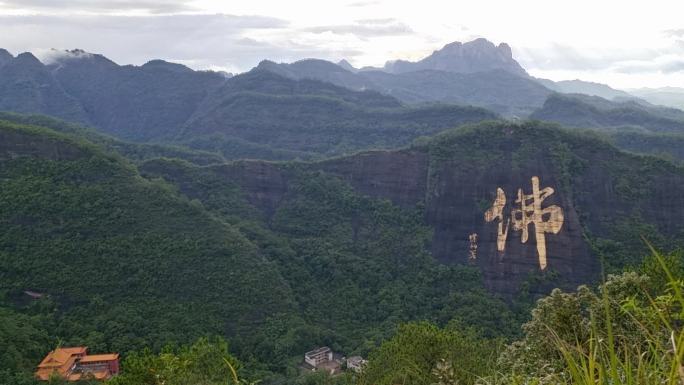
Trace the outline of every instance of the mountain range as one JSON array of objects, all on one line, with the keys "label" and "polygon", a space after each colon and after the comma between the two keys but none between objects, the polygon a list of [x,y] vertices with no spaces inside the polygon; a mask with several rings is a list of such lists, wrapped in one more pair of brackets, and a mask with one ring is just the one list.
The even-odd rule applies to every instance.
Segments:
[{"label": "mountain range", "polygon": [[[430,135],[459,124],[503,117],[533,117],[579,127],[636,127],[646,132],[677,132],[682,117],[671,109],[660,108],[604,85],[579,81],[554,82],[531,77],[513,58],[510,47],[505,44],[495,45],[483,38],[467,43],[451,43],[418,62],[395,61],[381,68],[354,68],[344,60],[341,65],[317,59],[309,59],[287,64],[263,61],[251,71],[232,77],[224,73],[194,70],[182,65],[154,59],[141,66],[121,66],[101,55],[75,50],[52,53],[50,62],[42,63],[29,52],[14,56],[4,50],[0,51],[0,110],[22,113],[45,114],[98,129],[105,133],[127,141],[179,145],[212,152],[225,159],[255,158],[270,159],[311,159],[345,154],[368,148],[404,146],[422,135]],[[569,108],[573,109],[570,117],[561,116]],[[576,93],[582,93],[595,97],[589,99]]]}]

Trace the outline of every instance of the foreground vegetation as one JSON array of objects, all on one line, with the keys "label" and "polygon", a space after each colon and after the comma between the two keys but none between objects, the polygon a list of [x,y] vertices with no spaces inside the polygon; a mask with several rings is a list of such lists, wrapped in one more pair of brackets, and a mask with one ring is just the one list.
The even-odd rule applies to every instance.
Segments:
[{"label": "foreground vegetation", "polygon": [[475,338],[472,330],[449,326],[443,329],[424,323],[404,325],[394,336],[371,355],[371,360],[359,384],[540,384],[578,385],[601,384],[681,384],[684,380],[684,346],[684,331],[681,324],[684,306],[683,288],[684,266],[681,253],[663,256],[655,252],[637,270],[609,276],[596,290],[584,285],[571,294],[557,290],[539,301],[533,311],[531,320],[523,326],[524,338],[504,346],[497,340]]}]

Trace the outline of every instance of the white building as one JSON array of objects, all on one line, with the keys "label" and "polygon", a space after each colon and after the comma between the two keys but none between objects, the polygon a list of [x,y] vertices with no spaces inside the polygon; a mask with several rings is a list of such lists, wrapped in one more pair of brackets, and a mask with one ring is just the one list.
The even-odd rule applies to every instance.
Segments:
[{"label": "white building", "polygon": [[332,350],[328,347],[321,347],[314,350],[308,352],[304,354],[305,362],[315,368],[324,363],[328,362],[333,361],[333,354]]}]

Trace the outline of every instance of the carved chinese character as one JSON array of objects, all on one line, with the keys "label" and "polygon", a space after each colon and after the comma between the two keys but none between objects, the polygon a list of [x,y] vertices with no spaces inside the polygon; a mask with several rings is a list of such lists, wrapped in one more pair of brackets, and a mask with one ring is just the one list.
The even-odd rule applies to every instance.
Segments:
[{"label": "carved chinese character", "polygon": [[473,233],[469,235],[469,244],[470,242],[469,251],[469,262],[474,263],[477,257],[477,241],[478,237],[477,233]]},{"label": "carved chinese character", "polygon": [[514,231],[521,231],[521,242],[526,243],[529,237],[529,226],[534,224],[535,237],[540,267],[543,271],[547,266],[546,242],[545,233],[557,234],[561,230],[564,220],[562,209],[558,206],[554,205],[542,209],[542,203],[546,198],[554,193],[554,188],[548,187],[540,190],[538,176],[531,177],[532,185],[532,194],[524,194],[522,189],[518,189],[518,196],[515,202],[520,207],[512,209],[510,218],[504,222],[504,215],[503,210],[506,204],[505,192],[501,188],[497,188],[497,196],[491,208],[485,212],[485,219],[488,223],[498,218],[497,250],[501,252],[505,251],[505,246],[509,224],[512,220]]},{"label": "carved chinese character", "polygon": [[500,220],[498,224],[497,247],[498,252],[504,252],[510,219],[506,220],[506,226],[503,225],[504,219],[503,210],[506,204],[506,199],[504,190],[500,188],[497,188],[497,196],[491,208],[485,212],[485,219],[487,222],[491,222],[496,219]]}]

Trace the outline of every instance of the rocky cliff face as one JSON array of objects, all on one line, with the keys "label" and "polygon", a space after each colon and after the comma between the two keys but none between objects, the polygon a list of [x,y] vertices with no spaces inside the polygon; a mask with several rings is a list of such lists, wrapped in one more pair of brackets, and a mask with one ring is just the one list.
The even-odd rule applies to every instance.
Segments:
[{"label": "rocky cliff face", "polygon": [[[598,264],[583,237],[583,232],[578,213],[570,196],[562,191],[549,154],[536,154],[521,165],[515,163],[512,153],[520,143],[515,143],[514,132],[510,132],[509,140],[497,144],[510,148],[492,148],[493,152],[503,152],[490,164],[482,159],[469,159],[462,153],[455,153],[444,159],[438,159],[431,155],[429,150],[416,150],[403,152],[362,154],[352,158],[329,162],[319,165],[323,170],[339,175],[363,194],[390,200],[404,207],[409,207],[424,204],[425,220],[434,231],[431,253],[443,263],[477,264],[483,273],[487,287],[494,292],[511,294],[517,292],[523,282],[536,275],[542,275],[534,225],[529,224],[527,241],[522,243],[522,231],[513,230],[512,210],[520,205],[515,203],[519,188],[525,194],[532,194],[532,177],[539,177],[542,189],[551,186],[555,192],[543,201],[543,207],[556,206],[561,208],[564,216],[562,227],[558,234],[542,233],[548,260],[545,273],[553,271],[557,276],[553,282],[534,288],[542,292],[556,285],[570,287],[593,280],[598,270]],[[502,221],[486,222],[484,212],[495,203],[497,188],[504,192],[506,204],[502,209]],[[502,222],[502,229],[508,233],[502,251],[497,246],[498,222]]]},{"label": "rocky cliff face", "polygon": [[[637,222],[651,226],[667,239],[679,239],[684,233],[684,227],[678,220],[684,213],[684,196],[678,193],[684,190],[684,170],[662,161],[622,153],[608,144],[538,124],[513,125],[509,123],[498,123],[472,130],[465,129],[440,136],[426,145],[398,151],[377,151],[321,162],[298,165],[308,170],[333,174],[348,182],[360,194],[387,200],[407,209],[422,209],[426,223],[433,229],[432,243],[428,246],[434,257],[445,263],[475,264],[482,270],[486,286],[495,292],[513,296],[522,288],[536,292],[544,292],[554,287],[573,288],[580,284],[594,281],[600,274],[601,246],[606,239],[619,243],[622,236],[630,236],[638,240]],[[290,191],[288,181],[291,169],[283,164],[247,161],[213,168],[215,174],[240,186],[250,202],[268,215],[275,212],[284,195]],[[484,214],[499,202],[498,213],[487,218]],[[627,250],[640,258],[642,250]],[[524,208],[518,194],[524,195]],[[635,234],[624,235],[633,229]]]},{"label": "rocky cliff face", "polygon": [[485,39],[481,38],[466,43],[456,42],[447,44],[440,50],[435,51],[429,56],[417,62],[410,62],[401,60],[388,62],[384,68],[386,72],[397,73],[424,70],[437,70],[461,73],[468,73],[483,72],[493,70],[504,70],[522,76],[527,76],[526,72],[518,62],[513,59],[511,48],[508,44],[502,43],[497,46]]}]

